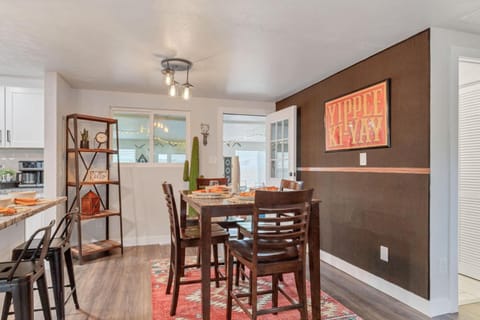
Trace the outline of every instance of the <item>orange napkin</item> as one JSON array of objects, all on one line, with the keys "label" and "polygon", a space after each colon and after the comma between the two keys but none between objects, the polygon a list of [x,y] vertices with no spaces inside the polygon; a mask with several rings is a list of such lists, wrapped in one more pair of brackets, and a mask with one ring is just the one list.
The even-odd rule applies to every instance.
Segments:
[{"label": "orange napkin", "polygon": [[8,215],[12,215],[16,213],[16,210],[13,208],[0,208],[0,214]]},{"label": "orange napkin", "polygon": [[38,199],[36,198],[15,198],[14,201],[15,204],[27,206],[32,206],[37,204],[38,203]]}]

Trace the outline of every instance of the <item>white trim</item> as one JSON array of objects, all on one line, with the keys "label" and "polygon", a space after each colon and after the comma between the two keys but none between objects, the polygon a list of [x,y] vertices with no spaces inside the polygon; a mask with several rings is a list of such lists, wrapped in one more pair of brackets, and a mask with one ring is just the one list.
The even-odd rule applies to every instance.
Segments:
[{"label": "white trim", "polygon": [[353,277],[378,290],[423,313],[430,317],[450,312],[449,311],[447,298],[437,301],[429,301],[379,277],[368,272],[322,250],[320,252],[321,260],[348,274]]}]

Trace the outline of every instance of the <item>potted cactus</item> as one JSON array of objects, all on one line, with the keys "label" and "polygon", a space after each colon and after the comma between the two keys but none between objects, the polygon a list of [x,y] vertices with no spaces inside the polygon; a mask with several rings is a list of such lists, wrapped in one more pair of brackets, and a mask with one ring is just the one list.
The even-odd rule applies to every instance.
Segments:
[{"label": "potted cactus", "polygon": [[[199,176],[199,140],[197,136],[194,136],[192,144],[191,159],[190,164],[187,159],[184,164],[183,179],[185,182],[189,182],[189,190],[191,191],[196,190],[196,181]],[[189,216],[194,216],[199,215],[191,208],[189,208]]]}]

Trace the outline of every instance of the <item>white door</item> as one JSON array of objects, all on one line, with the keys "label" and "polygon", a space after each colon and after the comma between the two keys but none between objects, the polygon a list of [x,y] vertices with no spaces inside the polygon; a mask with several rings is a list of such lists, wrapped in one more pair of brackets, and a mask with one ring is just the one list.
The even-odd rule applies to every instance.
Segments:
[{"label": "white door", "polygon": [[297,110],[297,106],[291,106],[277,112],[267,115],[266,122],[267,129],[266,131],[267,167],[267,184],[273,186],[280,186],[281,179],[285,179],[296,180],[296,134]]},{"label": "white door", "polygon": [[3,87],[0,87],[0,147],[6,146],[5,145],[6,138],[5,121],[5,91]]},{"label": "white door", "polygon": [[44,144],[44,99],[43,90],[39,89],[7,87],[5,91],[6,111],[6,120],[5,147],[22,147],[43,148]]}]

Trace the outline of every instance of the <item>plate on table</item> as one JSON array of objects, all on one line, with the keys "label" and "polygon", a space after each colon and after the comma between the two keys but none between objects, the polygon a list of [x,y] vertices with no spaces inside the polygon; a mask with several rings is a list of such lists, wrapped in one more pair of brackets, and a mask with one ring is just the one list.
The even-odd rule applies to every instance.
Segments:
[{"label": "plate on table", "polygon": [[222,193],[204,192],[199,192],[193,191],[191,195],[192,197],[202,199],[216,199],[229,198],[231,194],[227,193]]}]

